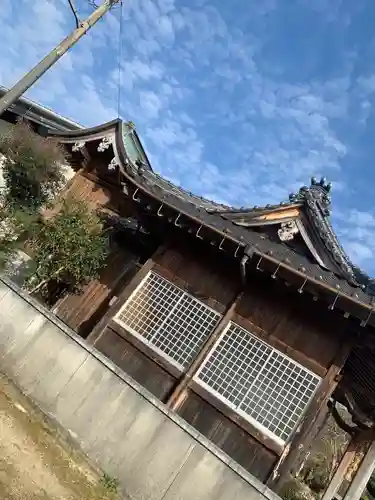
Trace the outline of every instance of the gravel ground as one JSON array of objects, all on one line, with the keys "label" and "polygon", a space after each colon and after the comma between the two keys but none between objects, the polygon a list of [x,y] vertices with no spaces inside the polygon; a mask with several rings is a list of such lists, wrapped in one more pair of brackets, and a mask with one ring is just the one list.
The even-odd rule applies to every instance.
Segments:
[{"label": "gravel ground", "polygon": [[6,500],[107,500],[120,500],[120,495],[116,490],[115,481],[109,477],[105,477],[89,463],[88,459],[68,441],[56,427],[39,411],[30,402],[13,384],[0,374],[0,498]]}]

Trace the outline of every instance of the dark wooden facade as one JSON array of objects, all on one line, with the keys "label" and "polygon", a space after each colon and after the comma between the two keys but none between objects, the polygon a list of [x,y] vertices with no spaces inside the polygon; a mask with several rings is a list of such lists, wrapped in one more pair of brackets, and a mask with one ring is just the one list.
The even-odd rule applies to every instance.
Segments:
[{"label": "dark wooden facade", "polygon": [[[153,173],[137,136],[133,134],[133,154],[140,155],[136,161],[127,151],[122,137],[129,132],[120,121],[116,121],[98,128],[55,135],[71,155],[70,162],[77,172],[63,195],[73,195],[89,202],[93,210],[117,221],[133,221],[137,226],[126,230],[124,237],[115,239],[107,265],[100,278],[87,286],[80,295],[67,296],[54,306],[55,313],[116,364],[260,480],[276,489],[286,477],[297,469],[327,412],[327,403],[338,387],[349,387],[354,375],[345,378],[348,355],[351,360],[358,345],[358,332],[371,336],[375,318],[372,314],[373,298],[356,282],[346,257],[338,245],[326,219],[329,202],[329,186],[323,181],[318,185],[314,179],[311,188],[304,188],[288,203],[261,209],[236,210],[201,199],[174,186]],[[197,381],[198,370],[207,359],[230,321],[318,377],[320,382],[291,435],[285,440],[275,439]],[[116,320],[117,315],[151,270],[222,316],[191,361],[183,370]],[[317,226],[321,223],[323,228],[318,235]]]},{"label": "dark wooden facade", "polygon": [[[322,304],[292,290],[282,290],[278,281],[254,272],[250,276],[243,295],[231,319],[258,337],[323,378],[326,376],[343,344],[347,344],[350,337],[350,327],[343,317],[331,313]],[[284,449],[265,436],[256,428],[192,380],[183,401],[176,409],[177,413],[259,479],[264,482],[270,477]],[[153,270],[219,312],[224,313],[241,285],[239,268],[221,259],[211,251],[204,252],[201,248],[190,248],[172,241],[161,255],[156,256]],[[142,385],[163,401],[167,402],[171,393],[180,380],[181,374],[161,356],[155,353],[114,321],[110,319],[95,346]],[[335,379],[325,388],[329,395],[336,385]],[[121,300],[126,301],[128,293]]]}]

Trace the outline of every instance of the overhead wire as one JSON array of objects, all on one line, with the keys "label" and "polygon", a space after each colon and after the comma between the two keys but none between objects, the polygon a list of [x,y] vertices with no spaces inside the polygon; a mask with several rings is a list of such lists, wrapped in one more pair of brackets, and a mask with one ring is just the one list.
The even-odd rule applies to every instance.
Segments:
[{"label": "overhead wire", "polygon": [[73,3],[73,0],[68,0],[68,2],[69,4],[75,19],[77,29],[80,25],[80,21],[78,16],[77,11]]}]

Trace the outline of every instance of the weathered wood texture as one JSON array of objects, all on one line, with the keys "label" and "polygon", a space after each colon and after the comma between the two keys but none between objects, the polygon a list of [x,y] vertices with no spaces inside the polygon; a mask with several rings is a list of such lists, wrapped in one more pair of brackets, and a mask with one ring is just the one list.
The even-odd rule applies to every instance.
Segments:
[{"label": "weathered wood texture", "polygon": [[[261,272],[249,271],[249,282],[243,297],[236,309],[233,320],[279,350],[323,377],[331,364],[348,330],[348,321],[334,311],[329,311],[326,306],[290,289],[283,284],[264,276]],[[239,285],[240,273],[239,268],[223,261],[207,252],[201,253],[176,246],[167,250],[157,261],[156,271],[220,312],[224,311],[231,301]]]},{"label": "weathered wood texture", "polygon": [[290,448],[287,454],[279,459],[278,463],[267,482],[268,486],[279,491],[284,483],[290,475],[294,475],[299,470],[305,451],[309,446],[316,434],[317,423],[321,415],[325,414],[327,404],[339,381],[339,374],[350,352],[352,345],[349,341],[345,341],[340,347],[326,375],[317,390],[314,397],[311,401],[296,431],[290,444]]},{"label": "weathered wood texture", "polygon": [[190,385],[190,389],[200,396],[204,401],[216,409],[230,421],[242,428],[254,441],[279,457],[283,454],[284,449],[284,445],[273,439],[269,435],[264,433],[261,429],[249,420],[245,418],[218,398],[212,393],[204,388],[197,382],[194,379]]},{"label": "weathered wood texture", "polygon": [[359,438],[359,436],[354,436],[350,441],[329,483],[322,497],[322,500],[333,500],[336,494],[339,490],[344,480],[346,474],[351,464],[357,453],[361,452],[364,444]]},{"label": "weathered wood texture", "polygon": [[201,348],[183,376],[181,378],[168,399],[167,404],[170,408],[176,410],[184,398],[184,393],[195,375],[204,361],[207,357],[210,351],[232,318],[236,307],[242,296],[242,291],[239,291],[233,298],[232,302],[225,313],[220,320],[211,334]]},{"label": "weathered wood texture", "polygon": [[114,195],[114,193],[112,194],[109,189],[103,188],[91,180],[86,177],[81,173],[77,173],[68,187],[65,191],[64,197],[74,196],[80,200],[88,203],[97,205],[101,206],[105,206]]},{"label": "weathered wood texture", "polygon": [[[134,256],[124,249],[116,247],[112,251],[99,278],[92,281],[85,287],[79,295],[70,294],[54,306],[54,313],[69,326],[85,338],[107,310],[111,299],[121,283],[124,283],[124,275],[130,260],[135,260]],[[71,197],[86,202],[92,210],[121,213],[121,215],[131,215],[131,205],[129,201],[117,186],[99,180],[89,172],[78,171],[69,183],[63,195],[64,198]]]},{"label": "weathered wood texture", "polygon": [[86,337],[108,308],[110,300],[120,287],[126,283],[126,272],[129,268],[129,263],[133,262],[135,258],[127,252],[121,249],[117,249],[108,257],[106,266],[101,273],[100,277],[92,281],[84,287],[81,293],[76,295],[72,294],[68,295],[54,307],[54,312],[60,319],[82,336]]},{"label": "weathered wood texture", "polygon": [[[264,277],[261,273],[254,274],[250,277],[248,287],[243,299],[237,309],[239,322],[243,317],[244,327],[247,321],[250,331],[252,324],[259,329],[255,332],[263,337],[267,342],[294,358],[315,371],[320,367],[326,371],[334,360],[336,353],[348,330],[348,322],[340,315],[334,311],[329,311],[325,304],[313,301],[310,297],[300,294],[273,279]],[[305,357],[300,358],[299,353]]]},{"label": "weathered wood texture", "polygon": [[161,400],[163,400],[170,391],[175,382],[175,378],[169,374],[162,368],[109,327],[108,326],[95,345],[96,348],[110,359],[126,373]]},{"label": "weathered wood texture", "polygon": [[238,425],[231,421],[224,415],[195,393],[190,392],[187,398],[178,410],[178,414],[205,436],[256,477],[263,482],[273,467],[277,459],[276,455],[268,450],[252,437]]},{"label": "weathered wood texture", "polygon": [[76,174],[64,192],[64,198],[71,196],[87,203],[93,210],[98,209],[107,209],[119,213],[123,216],[130,215],[133,213],[132,203],[121,190],[120,186],[113,185],[97,177],[92,173],[83,171]]},{"label": "weathered wood texture", "polygon": [[138,270],[138,272],[134,272],[121,291],[115,301],[95,326],[95,327],[91,332],[88,338],[89,343],[95,344],[111,321],[116,315],[126,301],[154,266],[156,257],[164,252],[165,248],[164,246],[160,246],[156,251],[153,256],[150,256],[147,260]]},{"label": "weathered wood texture", "polygon": [[171,247],[162,255],[157,258],[155,270],[174,283],[195,296],[203,302],[222,313],[231,302],[237,292],[240,281],[240,272],[239,267],[232,262],[225,260],[223,255],[209,252],[204,248],[192,250],[182,247]]},{"label": "weathered wood texture", "polygon": [[[241,301],[236,307],[233,320],[324,378],[333,363],[347,332],[346,323],[333,311],[328,311],[326,306],[308,299],[271,279],[254,270],[249,270],[249,284]],[[194,382],[189,380],[187,395],[179,401],[177,410],[185,419],[247,469],[263,481],[270,476],[283,450],[277,450],[240,421],[230,417],[226,408],[219,407],[205,394],[193,392]],[[240,284],[239,263],[226,260],[222,254],[208,251],[199,245],[194,249],[173,242],[162,254],[155,256],[153,270],[223,314],[233,300]],[[176,382],[177,375],[167,363],[154,354],[138,340],[133,337],[111,321],[97,347],[138,381],[164,400]],[[318,415],[332,388],[333,379],[337,372],[334,368],[335,375],[330,372],[328,377],[330,384],[324,384],[314,405],[319,409],[314,413]],[[306,428],[310,428],[311,420],[300,435],[306,436]],[[291,465],[289,460],[286,469]],[[127,299],[123,296],[122,303]]]}]

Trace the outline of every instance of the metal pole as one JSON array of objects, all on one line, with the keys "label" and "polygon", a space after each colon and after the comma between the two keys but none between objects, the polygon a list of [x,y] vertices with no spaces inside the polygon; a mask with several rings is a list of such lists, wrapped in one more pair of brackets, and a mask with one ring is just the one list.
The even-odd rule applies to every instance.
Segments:
[{"label": "metal pole", "polygon": [[105,0],[87,19],[81,22],[79,26],[56,47],[41,61],[10,89],[0,100],[0,116],[7,109],[22,95],[50,68],[93,26],[104,16],[113,5],[117,4],[121,0]]}]

